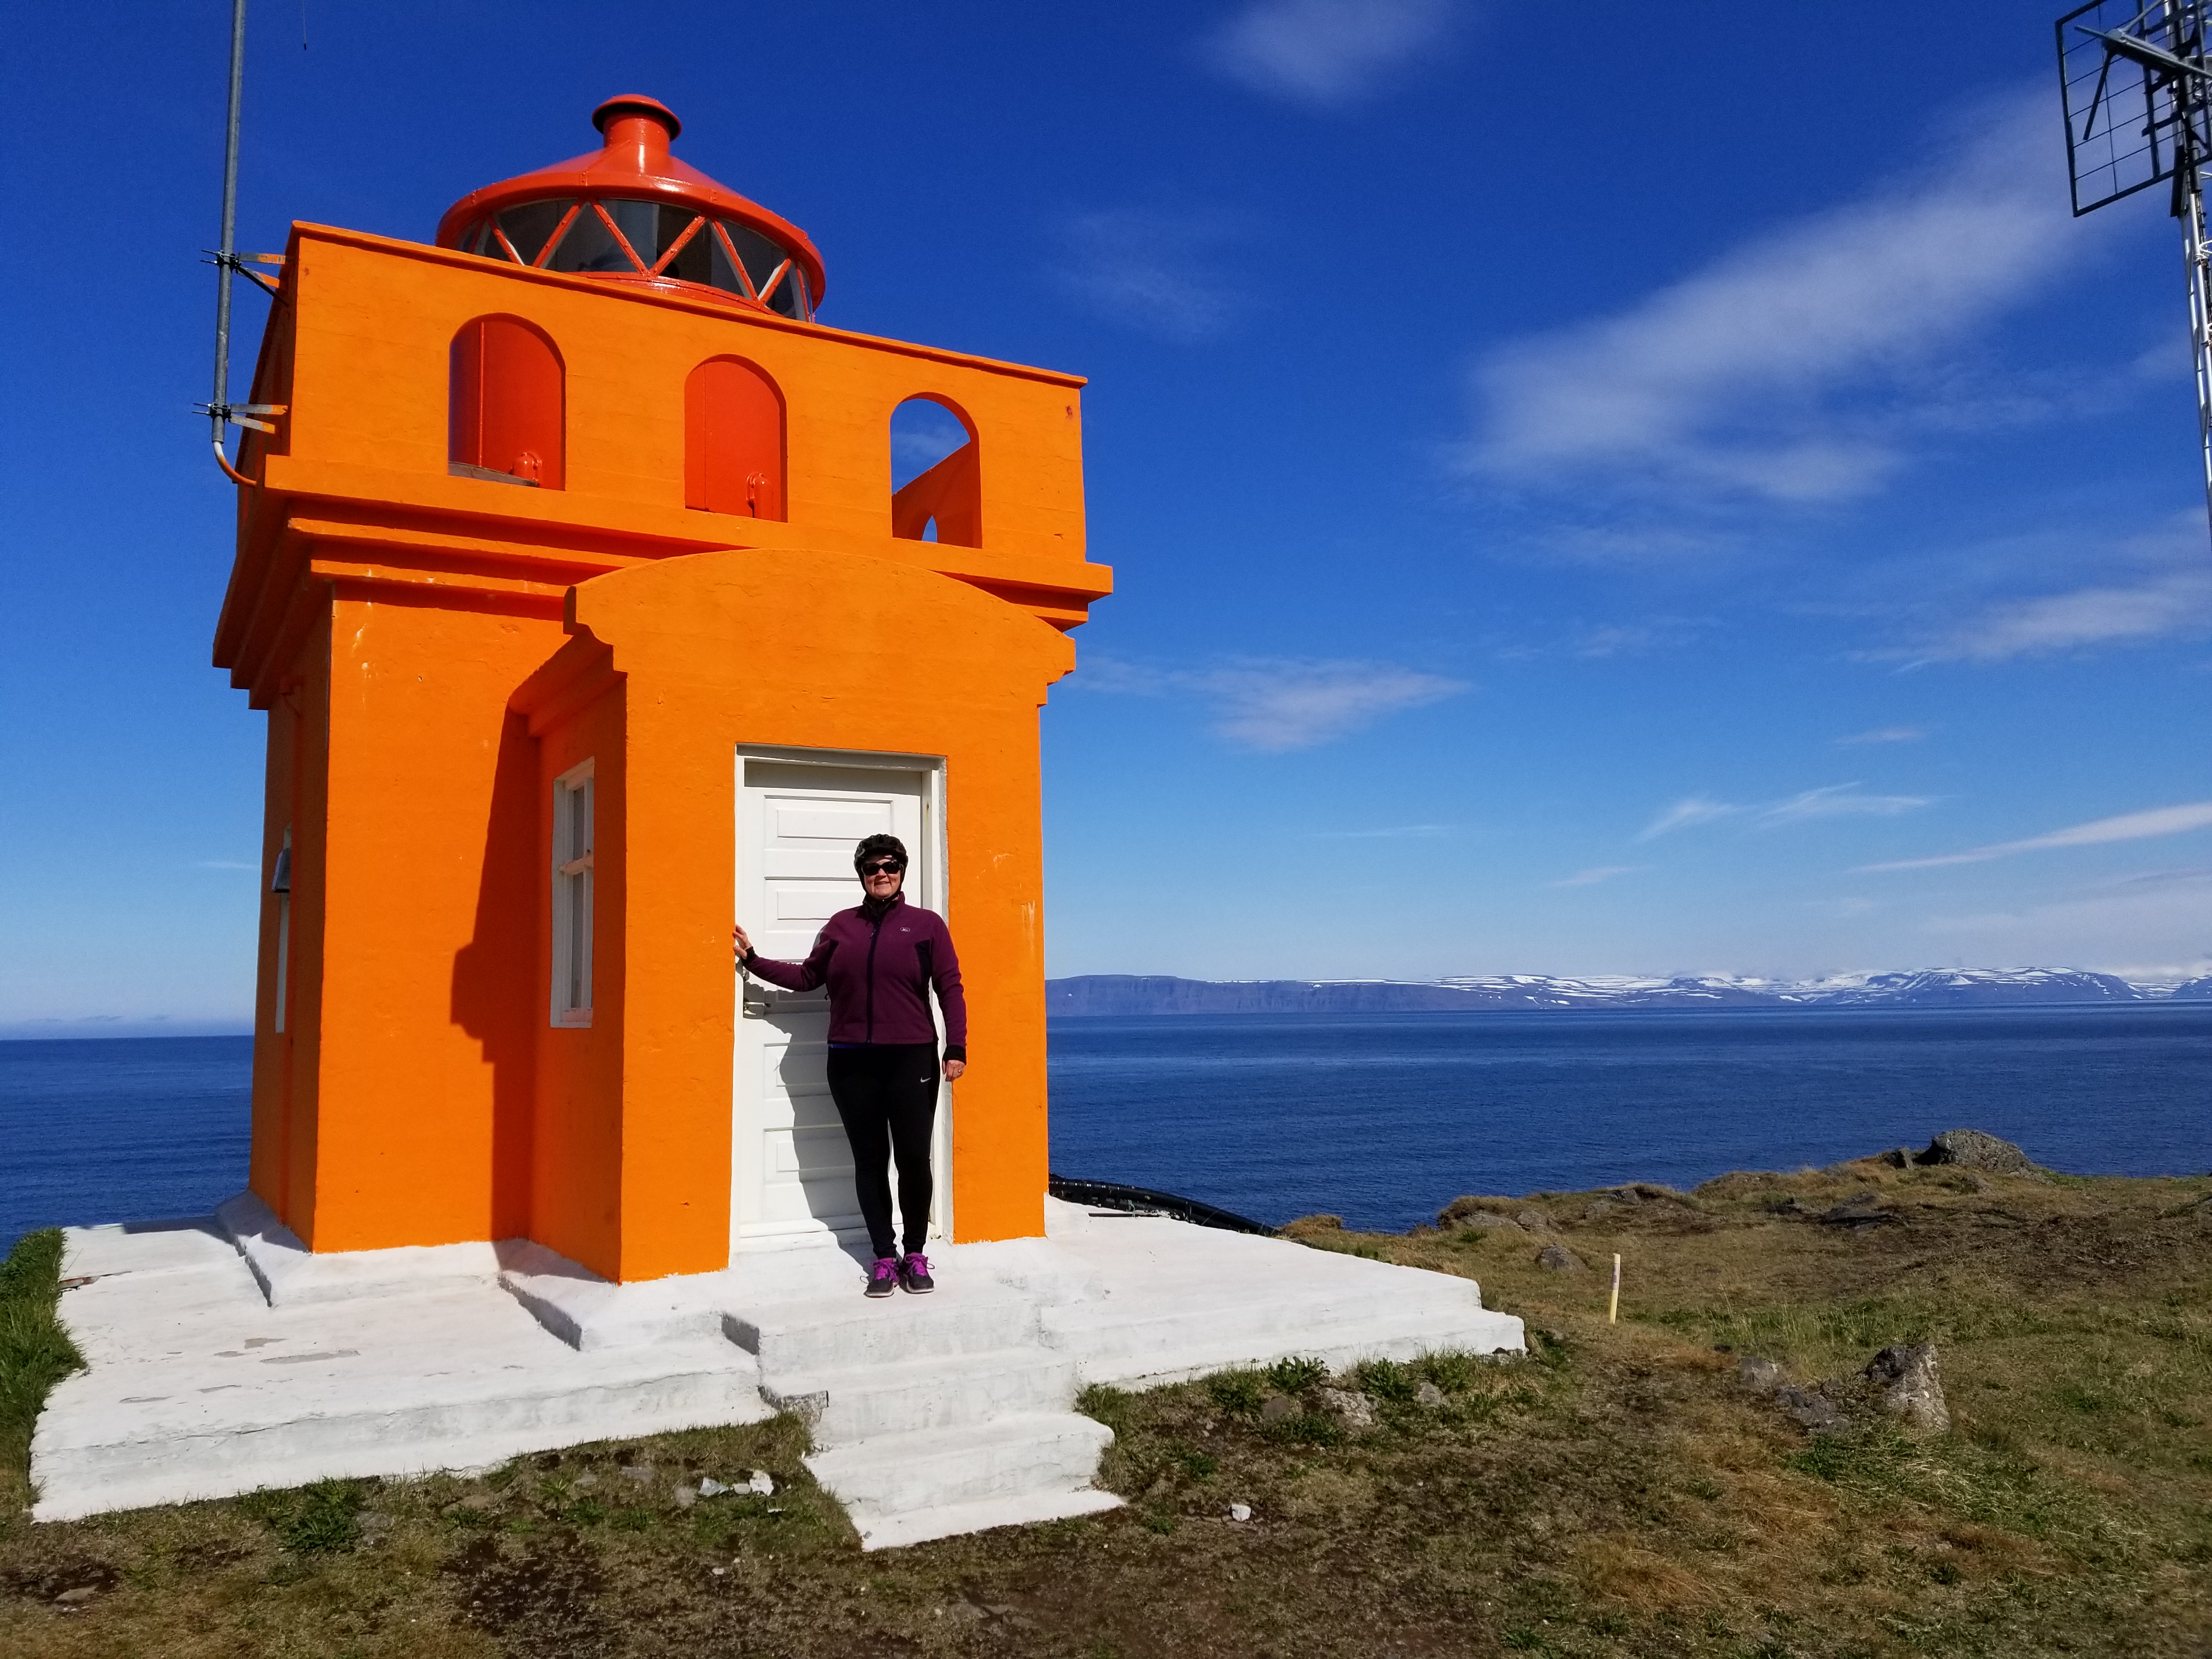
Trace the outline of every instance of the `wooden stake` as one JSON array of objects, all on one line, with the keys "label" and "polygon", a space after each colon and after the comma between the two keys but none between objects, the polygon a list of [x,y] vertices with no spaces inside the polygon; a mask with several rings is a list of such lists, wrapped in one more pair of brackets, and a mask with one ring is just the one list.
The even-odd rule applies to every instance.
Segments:
[{"label": "wooden stake", "polygon": [[1608,1316],[1608,1323],[1617,1323],[1621,1273],[1621,1255],[1615,1252],[1613,1256],[1613,1268]]}]

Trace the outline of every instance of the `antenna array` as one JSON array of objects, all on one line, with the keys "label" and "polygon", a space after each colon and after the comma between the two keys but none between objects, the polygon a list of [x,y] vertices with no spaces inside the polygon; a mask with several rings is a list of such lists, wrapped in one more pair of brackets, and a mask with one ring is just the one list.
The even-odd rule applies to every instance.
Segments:
[{"label": "antenna array", "polygon": [[2171,182],[2171,212],[2182,222],[2203,462],[2209,511],[2212,511],[2212,249],[2207,246],[2201,173],[2212,156],[2212,69],[2206,54],[2206,0],[2094,0],[2058,19],[2056,28],[2074,210],[2077,217],[2161,182]]}]

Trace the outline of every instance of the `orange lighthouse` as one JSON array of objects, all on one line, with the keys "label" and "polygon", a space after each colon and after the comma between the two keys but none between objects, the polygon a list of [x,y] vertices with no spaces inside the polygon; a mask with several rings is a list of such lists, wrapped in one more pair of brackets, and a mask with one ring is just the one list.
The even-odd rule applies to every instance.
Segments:
[{"label": "orange lighthouse", "polygon": [[[824,327],[823,260],[799,229],[673,157],[678,118],[650,98],[619,97],[596,111],[599,150],[469,194],[444,216],[434,246],[304,223],[293,227],[251,397],[281,411],[243,447],[237,555],[214,655],[270,719],[250,1186],[315,1253],[526,1237],[615,1281],[741,1267],[746,1253],[833,1239],[854,1224],[848,1155],[823,1085],[823,1006],[732,976],[733,918],[772,956],[799,955],[822,919],[854,901],[851,846],[884,829],[916,849],[910,888],[953,925],[969,982],[971,1067],[940,1110],[939,1233],[967,1241],[1041,1233],[1047,1157],[1037,711],[1111,573],[1085,560],[1078,377]],[[956,420],[967,441],[894,492],[891,416],[919,398]]]}]

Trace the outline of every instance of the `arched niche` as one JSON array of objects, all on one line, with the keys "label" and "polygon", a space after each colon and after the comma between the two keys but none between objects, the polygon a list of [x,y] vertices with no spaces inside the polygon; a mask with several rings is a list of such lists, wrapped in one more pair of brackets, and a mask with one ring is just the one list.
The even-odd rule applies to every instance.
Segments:
[{"label": "arched niche", "polygon": [[972,547],[982,546],[979,445],[973,423],[963,411],[943,398],[924,396],[906,399],[893,412],[890,425],[892,469],[891,517],[894,537]]},{"label": "arched niche", "polygon": [[782,398],[774,381],[754,364],[726,356],[702,362],[688,375],[685,391],[685,503],[690,508],[777,521],[787,519],[785,411]]},{"label": "arched niche", "polygon": [[458,475],[557,489],[564,483],[564,368],[558,349],[543,331],[520,318],[489,314],[468,320],[453,337],[450,351],[449,471]]}]

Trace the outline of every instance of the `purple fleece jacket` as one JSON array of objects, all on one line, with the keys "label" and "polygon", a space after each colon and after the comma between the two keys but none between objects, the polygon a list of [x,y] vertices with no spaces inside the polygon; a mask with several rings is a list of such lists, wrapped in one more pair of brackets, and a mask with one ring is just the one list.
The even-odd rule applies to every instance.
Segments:
[{"label": "purple fleece jacket", "polygon": [[838,912],[824,925],[804,963],[789,963],[752,954],[744,963],[749,973],[782,988],[805,993],[827,983],[830,1012],[828,1041],[833,1044],[934,1043],[937,1035],[928,1006],[928,988],[933,984],[945,1019],[945,1059],[965,1060],[966,1012],[959,965],[948,928],[936,913],[908,903],[901,894],[877,921],[871,921],[862,906]]}]

